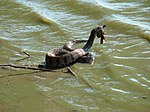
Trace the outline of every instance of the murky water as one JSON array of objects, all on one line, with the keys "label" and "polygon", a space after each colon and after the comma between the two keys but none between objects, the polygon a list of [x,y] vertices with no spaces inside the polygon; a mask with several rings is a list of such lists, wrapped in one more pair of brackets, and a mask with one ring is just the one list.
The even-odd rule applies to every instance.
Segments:
[{"label": "murky water", "polygon": [[[105,31],[107,35],[107,42],[101,46],[98,39],[95,43],[90,51],[95,57],[95,61],[94,65],[82,64],[76,64],[72,66],[72,70],[76,73],[76,77],[71,75],[64,70],[60,70],[52,72],[39,72],[28,70],[10,68],[0,68],[0,111],[3,112],[150,112],[150,44],[150,0],[69,0],[0,0],[0,63],[3,64],[10,62],[19,65],[37,65],[44,61],[45,54],[51,49],[61,47],[66,41],[77,39],[87,39],[92,29],[100,25],[108,25]],[[29,59],[28,59],[17,62],[16,61],[26,56],[21,50],[25,50],[33,56]],[[78,46],[82,47],[83,45]]]}]

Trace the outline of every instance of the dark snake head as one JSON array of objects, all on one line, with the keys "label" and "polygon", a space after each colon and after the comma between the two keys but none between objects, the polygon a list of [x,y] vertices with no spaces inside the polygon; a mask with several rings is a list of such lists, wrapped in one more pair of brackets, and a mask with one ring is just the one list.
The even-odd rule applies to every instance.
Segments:
[{"label": "dark snake head", "polygon": [[95,29],[97,31],[97,35],[95,35],[99,38],[101,38],[100,43],[101,44],[105,43],[103,42],[107,40],[106,39],[104,35],[105,34],[103,29],[107,26],[105,25],[98,27]]}]

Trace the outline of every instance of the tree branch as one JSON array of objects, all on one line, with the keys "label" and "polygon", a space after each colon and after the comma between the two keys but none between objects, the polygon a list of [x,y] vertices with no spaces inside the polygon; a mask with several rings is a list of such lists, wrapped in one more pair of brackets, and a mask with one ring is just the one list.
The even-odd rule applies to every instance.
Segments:
[{"label": "tree branch", "polygon": [[47,71],[53,71],[51,69],[41,68],[35,67],[23,66],[19,66],[9,63],[11,64],[0,64],[0,67],[11,67],[16,68],[27,69],[34,70]]}]

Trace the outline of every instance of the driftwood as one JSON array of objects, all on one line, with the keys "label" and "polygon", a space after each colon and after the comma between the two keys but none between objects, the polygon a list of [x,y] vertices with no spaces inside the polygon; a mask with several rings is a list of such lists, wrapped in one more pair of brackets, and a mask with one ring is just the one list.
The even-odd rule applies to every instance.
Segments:
[{"label": "driftwood", "polygon": [[[9,64],[0,64],[1,69],[2,68],[9,67],[15,68],[26,69],[32,70],[39,71],[43,72],[41,71],[53,72],[53,70],[44,68],[33,67],[27,66],[18,66],[11,63]],[[68,69],[67,73],[70,73],[78,79],[79,79],[79,78],[75,72],[73,72],[73,70],[69,67],[67,67],[67,71]],[[10,75],[8,76],[12,76],[14,75]],[[4,76],[0,77],[1,78]]]},{"label": "driftwood", "polygon": [[[54,70],[50,69],[35,67],[31,67],[31,65],[23,66],[15,65],[11,63],[7,63],[9,64],[0,64],[0,65],[1,68],[10,67],[14,68],[27,69],[36,71],[31,73],[43,72],[45,71],[48,72],[54,72]],[[88,86],[94,90],[94,89],[91,84],[90,84],[85,80],[77,75],[70,67],[67,67],[67,70],[69,70],[65,73],[71,73],[74,77],[75,75],[76,79],[82,81],[82,82],[87,84]],[[24,51],[22,52],[26,55],[28,56],[18,60],[15,60],[18,62],[26,59],[31,57],[32,56],[28,53]],[[10,76],[23,75],[27,73],[22,73],[24,74],[12,74],[5,76],[0,76],[0,78],[2,78]]]},{"label": "driftwood", "polygon": [[[40,71],[46,71],[51,72],[54,70],[50,69],[43,68],[35,67],[31,67],[30,65],[26,66],[23,66],[15,65],[11,63],[7,64],[0,64],[1,69],[2,68],[9,67],[15,68],[26,69]],[[31,58],[31,55],[25,51],[21,51],[28,57],[21,58],[23,59],[16,60],[16,62],[18,62],[24,60],[28,58]],[[71,69],[70,67],[67,67],[68,72],[75,76],[77,79],[76,75],[77,76]]]},{"label": "driftwood", "polygon": [[33,70],[46,71],[53,71],[51,69],[41,68],[36,67],[24,66],[19,66],[9,63],[11,64],[0,64],[0,68],[1,66],[2,68],[5,67],[11,67],[15,68],[28,69]]},{"label": "driftwood", "polygon": [[[7,67],[17,68],[24,69],[36,70],[41,71],[53,71],[50,69],[43,68],[35,67],[31,67],[30,65],[26,66],[23,66],[15,65],[11,63],[7,64],[0,64],[1,69],[2,68]],[[21,51],[28,57],[21,58],[23,59],[16,60],[16,62],[18,62],[24,60],[28,58],[31,58],[31,55],[25,51]]]}]

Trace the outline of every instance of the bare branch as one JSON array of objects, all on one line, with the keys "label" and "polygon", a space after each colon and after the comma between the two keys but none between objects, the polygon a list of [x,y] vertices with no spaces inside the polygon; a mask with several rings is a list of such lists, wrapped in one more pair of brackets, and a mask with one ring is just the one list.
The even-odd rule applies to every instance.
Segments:
[{"label": "bare branch", "polygon": [[35,67],[23,66],[19,66],[9,63],[11,64],[0,64],[0,67],[11,67],[16,68],[27,69],[34,70],[47,71],[53,71],[51,69],[41,68]]}]

